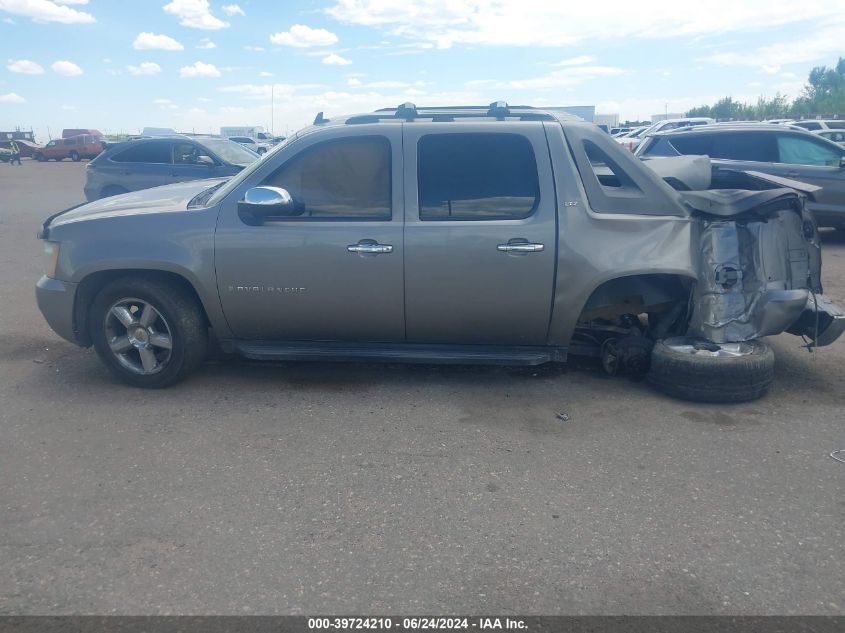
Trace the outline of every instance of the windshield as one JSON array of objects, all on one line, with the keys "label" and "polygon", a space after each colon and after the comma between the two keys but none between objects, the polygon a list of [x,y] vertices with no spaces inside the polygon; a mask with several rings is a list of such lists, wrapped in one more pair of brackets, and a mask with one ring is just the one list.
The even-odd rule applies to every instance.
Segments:
[{"label": "windshield", "polygon": [[202,138],[196,141],[210,150],[225,161],[232,164],[246,166],[258,160],[259,156],[254,152],[235,142],[225,139]]},{"label": "windshield", "polygon": [[[205,203],[208,207],[216,204],[232,190],[247,178],[262,164],[268,160],[297,137],[292,135],[264,154],[263,157],[255,161],[236,175],[224,183],[222,187],[215,190],[213,194]],[[258,158],[258,155],[248,150],[244,150],[254,155]]]}]

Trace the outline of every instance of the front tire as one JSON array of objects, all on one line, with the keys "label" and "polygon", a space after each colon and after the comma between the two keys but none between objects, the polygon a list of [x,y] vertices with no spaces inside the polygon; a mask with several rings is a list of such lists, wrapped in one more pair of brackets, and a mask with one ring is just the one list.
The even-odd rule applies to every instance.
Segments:
[{"label": "front tire", "polygon": [[47,158],[42,154],[36,154],[36,160],[39,162],[46,162],[47,160]]},{"label": "front tire", "polygon": [[110,282],[96,295],[89,312],[88,328],[94,347],[101,360],[117,378],[132,386],[144,388],[161,388],[170,386],[184,379],[205,360],[208,343],[208,330],[203,313],[196,299],[176,285],[134,277],[123,277]]},{"label": "front tire", "polygon": [[80,160],[80,156],[76,151],[72,151],[71,153],[70,151],[69,157],[75,162],[79,162]]},{"label": "front tire", "polygon": [[755,400],[761,397],[768,391],[774,376],[774,354],[769,346],[758,340],[735,343],[716,344],[700,338],[684,337],[672,337],[657,342],[653,349],[648,380],[659,391],[684,400],[713,403],[737,403]]}]

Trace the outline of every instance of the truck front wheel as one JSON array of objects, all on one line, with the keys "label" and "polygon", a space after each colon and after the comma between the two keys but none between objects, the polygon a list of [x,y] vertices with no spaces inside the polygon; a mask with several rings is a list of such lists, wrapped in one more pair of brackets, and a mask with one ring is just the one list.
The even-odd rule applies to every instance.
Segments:
[{"label": "truck front wheel", "polygon": [[166,283],[134,277],[123,277],[108,283],[95,297],[89,313],[89,333],[96,351],[102,361],[118,378],[132,386],[147,388],[161,388],[170,386],[182,380],[203,362],[208,344],[208,331],[202,310],[195,299],[179,288]]},{"label": "truck front wheel", "polygon": [[669,395],[687,400],[714,403],[736,403],[756,400],[765,394],[773,381],[774,355],[770,347],[760,340],[717,344],[704,339],[688,337],[671,337],[657,342],[652,352],[651,365],[648,380],[658,390]]}]

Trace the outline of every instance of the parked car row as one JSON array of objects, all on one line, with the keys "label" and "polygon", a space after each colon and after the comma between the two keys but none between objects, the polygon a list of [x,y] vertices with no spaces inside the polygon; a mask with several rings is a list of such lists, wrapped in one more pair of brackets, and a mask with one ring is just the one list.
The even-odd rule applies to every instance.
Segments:
[{"label": "parked car row", "polygon": [[796,180],[822,187],[806,205],[814,214],[818,225],[845,229],[845,147],[819,135],[808,132],[799,127],[748,123],[727,125],[718,124],[683,128],[654,134],[645,138],[634,153],[642,159],[671,156],[702,155],[710,157],[716,170],[748,170]]}]

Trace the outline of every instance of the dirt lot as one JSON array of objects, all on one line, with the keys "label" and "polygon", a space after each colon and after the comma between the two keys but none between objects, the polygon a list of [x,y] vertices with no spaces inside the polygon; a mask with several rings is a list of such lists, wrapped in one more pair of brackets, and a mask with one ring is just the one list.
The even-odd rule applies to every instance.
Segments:
[{"label": "dirt lot", "polygon": [[[778,358],[773,393],[760,401],[742,406],[700,406],[661,397],[643,383],[604,377],[593,365],[520,371],[501,368],[310,364],[260,365],[235,360],[213,362],[186,384],[159,393],[118,385],[90,352],[65,343],[50,331],[35,306],[33,288],[43,266],[35,228],[48,214],[81,201],[85,164],[24,162],[23,167],[0,166],[0,614],[115,613],[138,614],[187,613],[663,613],[845,614],[843,559],[845,532],[845,467],[827,456],[845,445],[845,340],[812,356],[790,335],[770,339]],[[824,280],[827,294],[845,301],[845,240],[826,233]]]}]

